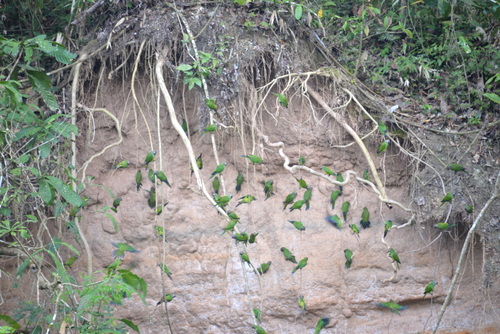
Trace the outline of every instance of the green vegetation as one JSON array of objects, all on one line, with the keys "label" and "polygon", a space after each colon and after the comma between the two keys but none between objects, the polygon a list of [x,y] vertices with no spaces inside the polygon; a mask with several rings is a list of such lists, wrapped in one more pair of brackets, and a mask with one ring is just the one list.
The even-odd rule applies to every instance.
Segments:
[{"label": "green vegetation", "polygon": [[80,284],[71,268],[81,253],[73,246],[54,236],[46,240],[35,233],[40,230],[50,230],[64,226],[72,232],[76,242],[81,239],[75,227],[79,219],[78,211],[88,202],[74,190],[78,181],[70,176],[74,166],[68,165],[71,135],[78,134],[78,128],[71,124],[69,115],[63,113],[58,102],[57,91],[41,65],[56,62],[67,64],[77,56],[60,45],[47,39],[45,34],[23,40],[0,38],[0,61],[2,65],[0,77],[0,161],[2,173],[0,177],[0,240],[11,249],[15,250],[22,261],[14,279],[14,288],[18,287],[21,278],[29,273],[36,273],[40,278],[37,288],[44,291],[42,304],[23,300],[12,318],[6,315],[0,315],[0,319],[8,325],[0,328],[3,333],[10,333],[24,325],[34,333],[39,333],[48,328],[59,329],[63,322],[81,333],[113,332],[125,333],[126,326],[138,331],[137,327],[127,319],[114,319],[113,314],[113,305],[121,304],[135,292],[144,302],[147,288],[145,281],[131,272],[120,268],[120,262],[116,262],[113,268],[84,277]]}]

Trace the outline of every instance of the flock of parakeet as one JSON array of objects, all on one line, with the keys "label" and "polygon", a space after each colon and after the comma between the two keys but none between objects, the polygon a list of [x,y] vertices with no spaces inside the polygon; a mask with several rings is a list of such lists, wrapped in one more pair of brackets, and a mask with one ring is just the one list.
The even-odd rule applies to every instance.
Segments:
[{"label": "flock of parakeet", "polygon": [[[148,172],[148,177],[153,184],[149,190],[145,190],[148,194],[148,206],[156,211],[157,215],[161,214],[165,205],[158,205],[156,198],[156,188],[159,184],[164,183],[171,187],[166,175],[163,171],[154,171],[148,167],[155,160],[156,150],[148,153],[144,161],[145,168]],[[289,207],[289,212],[300,210],[305,206],[305,210],[309,210],[314,191],[303,178],[295,178],[300,189],[304,191],[302,199],[297,199],[298,193],[294,192],[287,195],[283,202],[283,211]],[[209,178],[212,182],[214,202],[225,211],[233,196],[231,194],[223,196],[219,194],[221,182],[220,177],[228,164],[224,162],[216,166]],[[246,245],[255,243],[258,233],[249,234],[245,232],[235,233],[234,229],[240,219],[234,211],[227,211],[229,221],[223,229],[222,235],[228,232],[234,232],[232,237],[235,241]],[[324,218],[340,231],[347,221],[351,203],[345,200],[341,205],[342,219],[336,214]],[[286,261],[294,263],[292,274],[306,267],[308,262],[308,256],[298,261],[291,251],[285,247],[280,248]],[[116,243],[115,258],[123,259],[125,252],[138,252],[134,248],[126,243]],[[343,194],[343,186],[339,185],[337,189],[333,190],[330,194],[331,209],[335,210],[337,201]],[[369,228],[372,224],[368,208],[364,207],[361,216],[360,224],[363,229]],[[265,201],[274,195],[274,184],[272,180],[265,180],[263,184]],[[330,168],[322,165],[321,170],[329,177],[334,177],[337,182],[345,182],[341,172],[336,173]],[[354,253],[349,249],[344,249],[345,269],[350,269],[353,262]],[[406,308],[391,301],[378,304],[396,313]],[[235,208],[243,204],[249,204],[256,200],[255,196],[249,194],[239,198]],[[398,268],[401,263],[399,256],[393,248],[389,248],[388,256]],[[135,175],[136,191],[140,190],[143,184],[143,176],[140,168]],[[238,171],[235,189],[238,194],[241,190],[245,179],[242,173]],[[263,159],[256,155],[242,155],[253,164],[264,164]],[[329,318],[320,318],[317,323],[315,333],[319,333],[329,322]],[[269,270],[272,261],[263,263],[256,269],[259,274],[264,274]],[[437,281],[432,281],[425,287],[424,297],[428,294],[432,295]],[[306,227],[301,221],[287,220],[299,231],[304,231]],[[359,238],[360,230],[357,224],[352,223],[348,225],[353,235]],[[443,232],[456,225],[445,223],[439,223],[434,226]],[[452,201],[455,195],[449,191],[441,201],[441,206]],[[386,140],[378,146],[377,155],[386,151],[390,141]],[[202,134],[215,132],[218,128],[216,124],[210,124],[203,130]],[[117,213],[122,197],[114,198],[111,210]],[[384,225],[384,239],[393,226],[392,220],[387,220]],[[172,280],[171,273],[165,263],[158,263],[159,268]],[[462,166],[454,163],[447,167],[455,172],[466,172]],[[251,266],[251,262],[248,253],[241,251],[240,256],[241,260]],[[305,296],[299,296],[297,303],[304,312],[306,308]],[[171,294],[167,294],[157,303],[170,302],[176,297]],[[130,166],[130,161],[121,161],[113,169],[126,168]],[[199,170],[203,168],[202,153],[196,159],[196,164]],[[379,123],[379,131],[387,137],[387,129],[384,123]],[[253,310],[257,322],[261,324],[261,312],[257,309]],[[206,100],[207,105],[210,109],[217,110],[214,100]],[[163,237],[163,228],[155,226],[155,232],[159,237]],[[258,325],[254,325],[255,333],[266,333],[264,329]],[[70,267],[76,259],[70,258],[64,265]],[[299,157],[299,165],[303,165],[307,162],[304,157]],[[281,104],[286,107],[282,96],[277,94]],[[367,170],[363,174],[364,179],[369,180],[369,174]],[[467,212],[472,212],[472,207],[467,207]]]}]

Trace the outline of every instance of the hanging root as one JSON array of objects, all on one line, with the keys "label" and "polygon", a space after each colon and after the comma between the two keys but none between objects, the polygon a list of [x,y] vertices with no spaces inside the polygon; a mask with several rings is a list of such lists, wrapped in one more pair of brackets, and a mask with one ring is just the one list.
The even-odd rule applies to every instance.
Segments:
[{"label": "hanging root", "polygon": [[368,185],[378,196],[378,197],[382,202],[394,205],[398,207],[407,212],[412,213],[412,216],[407,223],[401,226],[406,226],[410,224],[414,217],[414,211],[406,207],[402,204],[394,200],[383,197],[377,187],[371,182],[365,179],[355,176],[358,174],[354,171],[350,170],[346,171],[346,179],[342,182],[337,181],[322,173],[316,171],[306,166],[300,165],[296,165],[290,166],[290,158],[285,154],[283,149],[285,145],[283,142],[271,143],[268,136],[264,135],[258,128],[257,131],[269,147],[279,147],[279,152],[280,156],[284,159],[284,168],[293,174],[299,170],[303,170],[315,175],[324,179],[330,183],[341,186],[345,185],[349,183],[352,175],[356,180],[360,182]]}]

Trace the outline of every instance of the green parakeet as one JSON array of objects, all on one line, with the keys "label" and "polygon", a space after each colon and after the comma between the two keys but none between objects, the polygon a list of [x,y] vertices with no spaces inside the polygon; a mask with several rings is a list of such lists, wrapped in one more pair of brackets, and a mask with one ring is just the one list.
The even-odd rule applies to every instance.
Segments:
[{"label": "green parakeet", "polygon": [[386,151],[389,145],[390,140],[386,140],[382,142],[379,146],[377,150],[377,156]]},{"label": "green parakeet", "polygon": [[298,163],[299,161],[299,165],[305,165],[306,161],[305,157],[301,156],[299,156]]},{"label": "green parakeet", "polygon": [[334,171],[332,170],[328,167],[326,166],[322,166],[321,168],[327,175],[332,176],[336,176],[336,173],[332,172]]},{"label": "green parakeet", "polygon": [[366,168],[363,172],[363,179],[368,180],[366,181],[370,181],[370,177],[369,172]]},{"label": "green parakeet", "polygon": [[238,222],[238,220],[230,220],[227,224],[223,230],[222,235],[223,235],[228,231],[232,231]]},{"label": "green parakeet", "polygon": [[288,105],[288,100],[286,96],[284,94],[280,93],[271,93],[274,94],[276,96],[277,96],[279,102],[282,106],[286,108]]},{"label": "green parakeet", "polygon": [[228,217],[232,220],[236,220],[238,221],[240,219],[238,215],[233,211],[229,211],[228,213],[227,211]]},{"label": "green parakeet", "polygon": [[455,172],[456,173],[462,171],[467,173],[463,166],[460,165],[456,163],[452,163],[446,168],[448,168]]},{"label": "green parakeet", "polygon": [[[199,153],[201,154],[197,157],[195,161],[197,166],[198,170],[202,170],[203,168],[203,166],[202,153]],[[194,171],[193,170],[192,166],[190,166],[191,174],[192,175]]]},{"label": "green parakeet", "polygon": [[258,273],[262,275],[266,273],[269,269],[272,263],[272,261],[267,261],[269,262],[262,263],[259,268],[257,268]]},{"label": "green parakeet", "polygon": [[259,309],[255,308],[253,308],[253,311],[252,309],[255,318],[259,324],[262,322],[261,319],[261,313]]},{"label": "green parakeet", "polygon": [[257,325],[252,325],[252,326],[254,329],[256,333],[257,334],[267,334],[267,332],[261,327]]},{"label": "green parakeet", "polygon": [[289,220],[287,221],[294,225],[294,227],[300,231],[304,231],[305,229],[304,224],[303,226],[302,222],[298,221]]},{"label": "green parakeet", "polygon": [[148,168],[150,163],[155,160],[154,159],[157,152],[155,151],[157,150],[152,150],[154,151],[149,152],[146,157],[144,162],[146,169]]},{"label": "green parakeet", "polygon": [[308,310],[307,309],[306,303],[303,295],[300,295],[298,298],[297,303],[300,308],[304,311]]},{"label": "green parakeet", "polygon": [[439,230],[444,231],[452,227],[456,226],[455,224],[451,225],[452,224],[446,223],[441,222],[436,224],[433,226],[439,229]]},{"label": "green parakeet", "polygon": [[155,232],[156,233],[158,237],[162,238],[164,233],[164,231],[163,227],[162,227],[158,225],[154,225],[153,227]]},{"label": "green parakeet", "polygon": [[297,271],[303,269],[306,265],[307,267],[308,257],[305,257],[298,262],[297,266],[293,269],[292,274],[293,274]]},{"label": "green parakeet", "polygon": [[116,210],[113,210],[116,214],[117,210],[117,209],[120,204],[122,200],[122,198],[120,197],[114,199],[112,204],[114,209]]},{"label": "green parakeet", "polygon": [[249,238],[248,234],[245,232],[241,232],[243,233],[233,233],[235,234],[231,237],[237,242],[242,242],[246,244],[248,242]]},{"label": "green parakeet", "polygon": [[345,264],[345,268],[349,269],[351,266],[352,265],[353,253],[350,249],[346,249],[345,248],[344,253],[346,260]]},{"label": "green parakeet", "polygon": [[155,211],[156,215],[160,215],[163,211],[163,209],[168,203],[168,202],[164,204],[156,207]]},{"label": "green parakeet", "polygon": [[384,225],[384,238],[386,237],[390,229],[392,228],[393,224],[392,219],[391,221],[390,219],[386,221]]},{"label": "green parakeet", "polygon": [[381,131],[379,132],[385,136],[386,134],[387,136],[387,127],[384,123],[380,121],[379,123],[378,121],[378,130]]},{"label": "green parakeet", "polygon": [[142,180],[143,176],[141,170],[137,170],[136,175],[135,173],[136,190],[139,191],[142,185]]},{"label": "green parakeet", "polygon": [[388,255],[389,253],[389,256],[393,261],[397,263],[397,267],[399,268],[400,264],[401,264],[400,259],[398,255],[394,249],[393,248],[389,248]]},{"label": "green parakeet", "polygon": [[211,133],[215,132],[218,128],[217,124],[210,124],[202,131],[201,135],[202,135],[206,133]]},{"label": "green parakeet", "polygon": [[347,215],[350,207],[350,203],[351,202],[347,201],[343,203],[341,208],[342,210],[342,212],[344,220],[345,222],[347,219]]},{"label": "green parakeet", "polygon": [[205,103],[207,107],[211,110],[212,110],[216,111],[218,108],[216,104],[214,99],[205,99]]},{"label": "green parakeet", "polygon": [[231,194],[221,197],[219,195],[215,194],[216,207],[217,206],[218,206],[224,209],[232,198],[233,197],[232,194]]},{"label": "green parakeet", "polygon": [[246,204],[250,203],[256,199],[254,196],[250,195],[246,195],[242,197],[239,200],[238,205],[237,203],[236,207],[242,204]]},{"label": "green parakeet", "polygon": [[126,168],[129,166],[130,162],[128,161],[122,161],[120,162],[116,165],[113,167],[113,169]]},{"label": "green parakeet", "polygon": [[454,194],[450,192],[448,192],[443,198],[441,201],[441,205],[440,206],[444,205],[446,202],[450,202],[450,204],[453,198],[454,198]]},{"label": "green parakeet", "polygon": [[212,184],[214,191],[215,194],[219,194],[220,186],[220,181],[218,177],[215,177],[212,182]]},{"label": "green parakeet", "polygon": [[188,134],[188,126],[187,122],[185,118],[182,118],[182,121],[181,126],[186,135]]},{"label": "green parakeet", "polygon": [[370,218],[370,214],[367,208],[365,207],[364,206],[362,213],[362,218],[360,222],[361,226],[366,229],[367,228],[371,226]]},{"label": "green parakeet", "polygon": [[310,201],[312,197],[312,189],[310,186],[304,193],[303,199],[306,205],[306,210],[309,210],[310,206]]},{"label": "green parakeet", "polygon": [[251,233],[249,237],[249,241],[247,241],[251,244],[256,243],[256,237],[257,237],[259,233]]},{"label": "green parakeet", "polygon": [[339,197],[341,195],[341,191],[339,190],[335,190],[337,191],[332,191],[330,197],[330,202],[332,206],[332,210],[334,210],[336,201]]},{"label": "green parakeet", "polygon": [[215,168],[215,169],[211,175],[211,178],[210,176],[209,180],[213,178],[215,176],[221,174],[224,170],[227,164],[225,162],[220,164]]},{"label": "green parakeet", "polygon": [[153,185],[148,192],[148,190],[145,191],[149,193],[148,202],[149,207],[151,208],[155,208],[156,206],[156,189]]},{"label": "green parakeet", "polygon": [[239,172],[238,173],[236,180],[236,188],[235,188],[237,193],[239,193],[241,191],[241,187],[243,183],[245,180],[243,173]]},{"label": "green parakeet", "polygon": [[240,258],[245,262],[250,265],[250,262],[248,254],[245,252],[240,252]]},{"label": "green parakeet", "polygon": [[289,261],[293,263],[297,264],[296,258],[295,257],[291,252],[291,251],[284,247],[283,247],[280,249],[284,256],[286,261]]},{"label": "green parakeet", "polygon": [[256,155],[243,155],[241,156],[247,158],[254,164],[263,164],[263,159],[260,157]]},{"label": "green parakeet", "polygon": [[200,154],[196,159],[196,163],[199,170],[202,170],[203,169],[203,165],[202,154],[201,152]]},{"label": "green parakeet", "polygon": [[156,183],[155,173],[154,170],[150,169],[149,169],[148,173],[148,177],[150,181],[154,184]]},{"label": "green parakeet", "polygon": [[171,276],[172,274],[169,269],[166,265],[167,264],[161,263],[159,263],[157,264],[164,273],[172,280],[172,276]]},{"label": "green parakeet", "polygon": [[76,261],[79,257],[76,255],[74,256],[72,256],[65,261],[64,263],[64,267],[69,268],[71,268]]},{"label": "green parakeet", "polygon": [[323,318],[319,319],[316,325],[315,331],[314,334],[319,334],[323,328],[325,328],[329,323],[329,318]]},{"label": "green parakeet", "polygon": [[164,172],[162,171],[156,171],[155,174],[158,179],[162,182],[164,182],[167,186],[171,187],[171,186]]},{"label": "green parakeet", "polygon": [[350,224],[349,226],[351,230],[355,236],[359,237],[359,231],[360,233],[359,227],[355,224]]},{"label": "green parakeet", "polygon": [[140,252],[134,248],[127,243],[112,243],[113,246],[117,248],[113,253],[115,258],[119,258],[123,260],[125,252],[138,253],[136,252]]},{"label": "green parakeet", "polygon": [[307,189],[308,187],[307,183],[306,182],[306,181],[301,178],[302,179],[295,178],[296,180],[299,184],[300,188]]},{"label": "green parakeet", "polygon": [[327,221],[334,225],[337,229],[341,230],[342,226],[343,225],[341,220],[339,216],[337,215],[332,215],[334,216],[329,216],[325,218]]},{"label": "green parakeet", "polygon": [[399,305],[392,300],[388,301],[390,302],[383,302],[379,304],[379,306],[387,308],[391,310],[391,312],[401,315],[399,311],[401,311],[407,308],[407,307]]},{"label": "green parakeet", "polygon": [[[337,173],[336,181],[340,182],[344,182],[345,181],[341,173],[339,173],[341,172]],[[339,185],[340,194],[344,193],[343,192],[343,186],[341,185]]]},{"label": "green parakeet", "polygon": [[157,306],[165,302],[167,302],[167,303],[172,301],[176,296],[172,294],[166,294],[166,295],[162,297],[158,303],[156,304]]},{"label": "green parakeet", "polygon": [[305,202],[304,200],[297,200],[295,203],[294,202],[290,208],[290,212],[297,209],[301,210],[302,206],[306,203]]},{"label": "green parakeet", "polygon": [[283,210],[284,211],[289,204],[293,203],[294,199],[296,198],[297,194],[296,192],[291,192],[293,193],[288,194],[283,202],[284,205]]},{"label": "green parakeet", "polygon": [[265,200],[266,200],[271,197],[274,194],[273,189],[274,191],[273,182],[272,180],[269,180],[264,182],[264,186]]},{"label": "green parakeet", "polygon": [[427,284],[426,288],[425,286],[424,295],[424,299],[427,293],[433,295],[434,290],[435,286],[437,283],[438,282],[434,280]]},{"label": "green parakeet", "polygon": [[473,207],[470,205],[466,205],[465,210],[468,214],[472,214],[473,212]]}]

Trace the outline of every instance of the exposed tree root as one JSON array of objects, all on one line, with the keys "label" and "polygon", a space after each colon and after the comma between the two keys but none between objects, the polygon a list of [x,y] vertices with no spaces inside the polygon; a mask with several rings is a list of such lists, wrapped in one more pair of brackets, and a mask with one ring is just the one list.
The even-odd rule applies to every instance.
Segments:
[{"label": "exposed tree root", "polygon": [[[188,152],[189,160],[200,190],[207,199],[218,211],[222,215],[229,221],[230,219],[226,211],[221,208],[210,195],[207,190],[201,177],[200,171],[197,166],[196,159],[192,145],[177,118],[172,100],[165,84],[163,76],[162,69],[165,59],[163,56],[157,53],[157,61],[155,71],[159,86],[165,100],[172,125],[177,132],[184,144]],[[255,267],[251,264],[252,268],[257,274],[261,295],[262,295],[262,290],[260,278]],[[238,228],[234,226],[234,230],[239,233]],[[246,250],[246,246],[242,246],[244,251]],[[249,292],[248,285],[247,287]],[[248,282],[246,282],[247,286]]]}]

